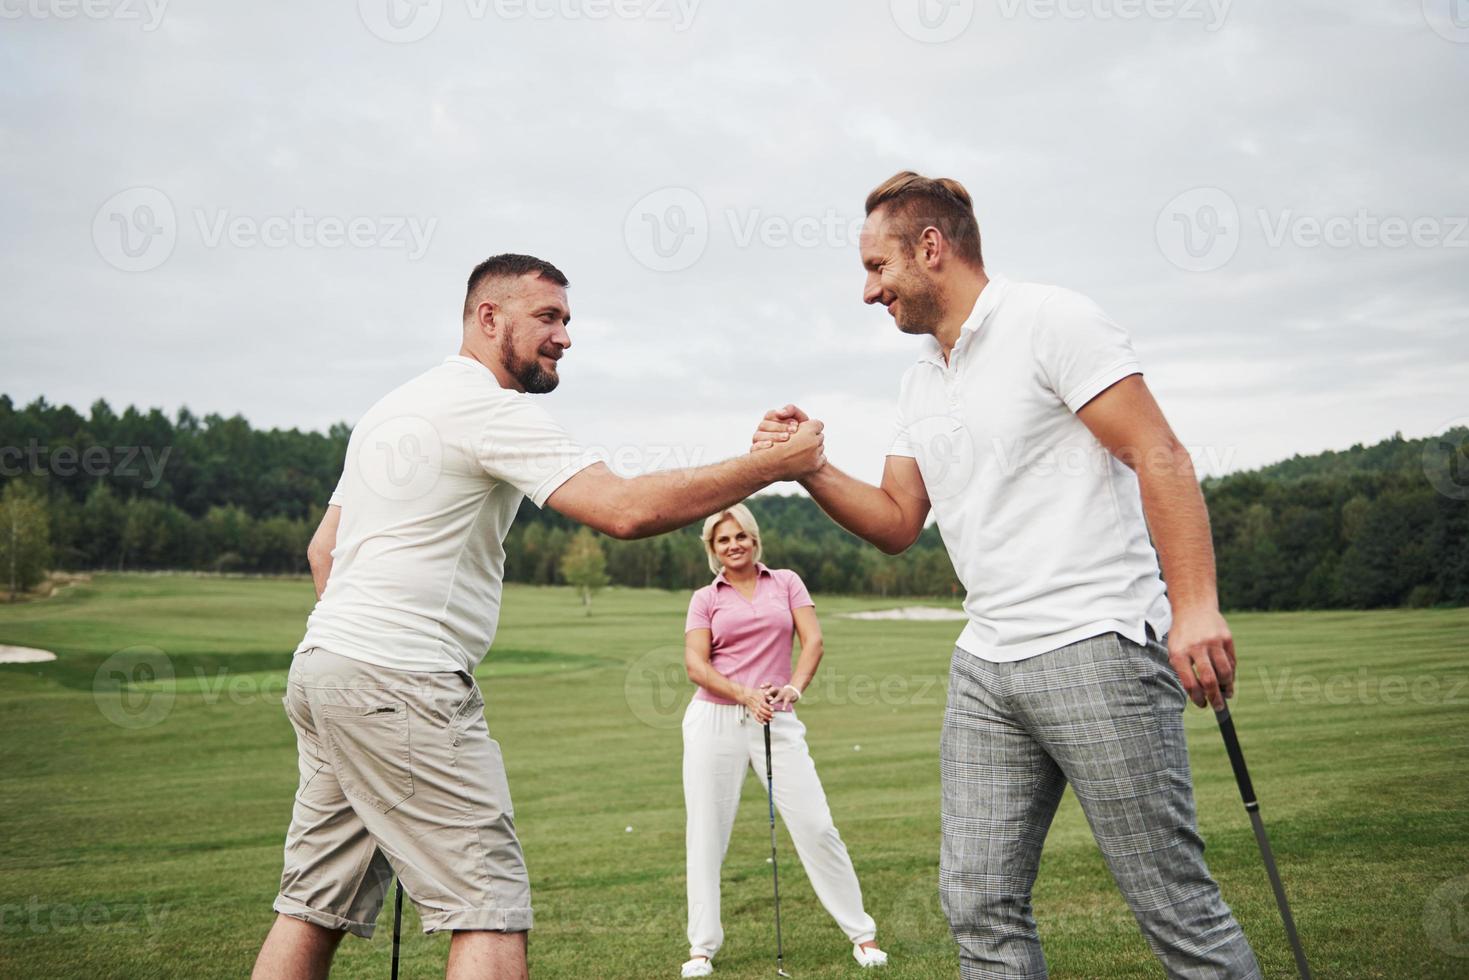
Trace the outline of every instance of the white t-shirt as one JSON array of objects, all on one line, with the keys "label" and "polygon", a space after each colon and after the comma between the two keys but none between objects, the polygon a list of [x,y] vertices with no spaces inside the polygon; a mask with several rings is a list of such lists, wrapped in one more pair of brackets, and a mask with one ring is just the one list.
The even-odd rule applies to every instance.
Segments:
[{"label": "white t-shirt", "polygon": [[343,507],[329,581],[311,616],[297,652],[314,647],[387,668],[414,671],[472,671],[489,649],[497,628],[505,557],[503,542],[524,496],[539,506],[565,481],[600,457],[581,448],[529,395],[501,388],[491,371],[473,359],[455,355],[391,392],[366,412],[350,436],[342,478],[329,503]]},{"label": "white t-shirt", "polygon": [[1136,475],[1106,450],[1075,413],[1104,389],[1141,369],[1126,332],[1086,298],[1063,288],[993,279],[983,289],[946,365],[934,338],[924,338],[929,350],[902,378],[896,435],[888,454],[916,458],[943,539],[966,595],[964,607],[969,619],[957,646],[988,661],[1005,662],[1024,659],[1111,630],[1142,643],[1147,623],[1161,637],[1171,624],[1171,611],[1144,518]]}]

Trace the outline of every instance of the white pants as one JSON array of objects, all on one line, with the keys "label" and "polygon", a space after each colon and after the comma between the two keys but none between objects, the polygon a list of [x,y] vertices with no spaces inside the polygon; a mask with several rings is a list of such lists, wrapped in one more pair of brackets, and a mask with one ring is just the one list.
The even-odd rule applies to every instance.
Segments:
[{"label": "white pants", "polygon": [[[738,808],[747,765],[753,768],[763,781],[766,773],[763,726],[748,716],[744,706],[716,704],[696,698],[690,704],[683,721],[684,752],[683,777],[687,815],[686,856],[688,895],[688,932],[691,956],[713,957],[724,941],[720,917],[720,870]],[[876,928],[873,919],[864,911],[860,887],[848,853],[834,825],[823,790],[805,742],[805,727],[792,712],[777,711],[771,723],[774,802],[793,840],[798,855],[819,900],[854,945],[874,939]]]}]

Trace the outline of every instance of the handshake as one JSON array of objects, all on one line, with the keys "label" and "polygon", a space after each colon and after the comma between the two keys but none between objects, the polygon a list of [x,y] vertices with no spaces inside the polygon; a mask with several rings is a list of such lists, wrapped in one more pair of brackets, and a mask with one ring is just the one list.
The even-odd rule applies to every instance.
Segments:
[{"label": "handshake", "polygon": [[770,410],[763,417],[752,438],[750,453],[770,454],[761,461],[770,463],[767,472],[772,482],[784,480],[799,480],[812,475],[825,465],[823,422],[811,419],[795,405],[787,405],[783,408]]}]

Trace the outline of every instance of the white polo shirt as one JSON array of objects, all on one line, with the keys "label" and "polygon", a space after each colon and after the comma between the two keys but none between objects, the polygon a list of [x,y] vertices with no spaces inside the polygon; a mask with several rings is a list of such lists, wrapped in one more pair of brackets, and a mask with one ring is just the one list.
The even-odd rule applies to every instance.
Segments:
[{"label": "white polo shirt", "polygon": [[993,279],[985,285],[945,365],[937,340],[927,337],[927,351],[902,379],[896,434],[888,454],[916,458],[941,535],[966,594],[964,605],[969,621],[957,642],[962,649],[994,663],[1020,660],[1114,630],[1141,644],[1147,623],[1161,637],[1170,625],[1171,611],[1144,518],[1136,475],[1103,447],[1074,413],[1105,388],[1141,370],[1127,333],[1084,296],[1058,287]]},{"label": "white polo shirt", "polygon": [[475,359],[455,355],[391,392],[368,410],[350,436],[342,478],[329,502],[343,507],[329,581],[311,616],[297,652],[313,647],[388,668],[415,671],[473,671],[493,642],[500,609],[505,552],[502,544],[524,496],[539,506],[565,481],[600,457],[581,448],[529,395],[501,388],[493,374]]}]

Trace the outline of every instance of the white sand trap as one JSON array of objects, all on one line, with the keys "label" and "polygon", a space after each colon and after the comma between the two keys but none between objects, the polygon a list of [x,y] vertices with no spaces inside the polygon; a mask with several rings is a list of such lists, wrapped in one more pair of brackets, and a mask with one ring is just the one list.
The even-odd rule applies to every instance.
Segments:
[{"label": "white sand trap", "polygon": [[919,606],[911,606],[893,609],[866,611],[845,614],[841,614],[841,618],[864,620],[952,621],[967,620],[967,615],[961,610],[939,607]]},{"label": "white sand trap", "polygon": [[4,645],[0,645],[0,663],[38,663],[55,661],[57,657],[53,652],[32,648]]}]

